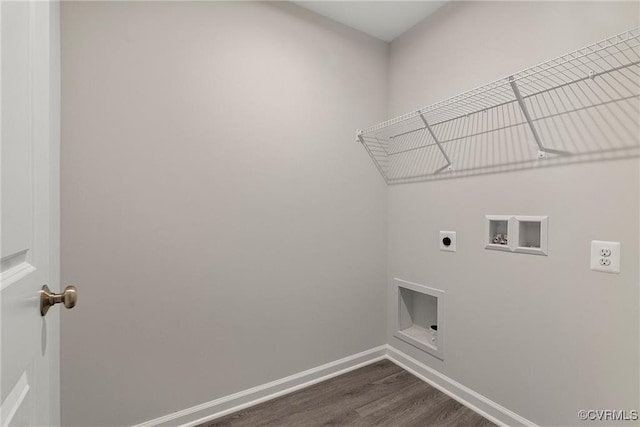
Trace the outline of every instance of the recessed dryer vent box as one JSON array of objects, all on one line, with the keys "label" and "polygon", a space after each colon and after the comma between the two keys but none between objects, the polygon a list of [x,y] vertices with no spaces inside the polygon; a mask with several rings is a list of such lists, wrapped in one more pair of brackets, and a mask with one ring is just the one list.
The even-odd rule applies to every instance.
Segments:
[{"label": "recessed dryer vent box", "polygon": [[398,279],[394,279],[397,286],[398,303],[397,324],[394,336],[403,341],[444,361],[444,343],[445,329],[444,321],[444,291]]}]

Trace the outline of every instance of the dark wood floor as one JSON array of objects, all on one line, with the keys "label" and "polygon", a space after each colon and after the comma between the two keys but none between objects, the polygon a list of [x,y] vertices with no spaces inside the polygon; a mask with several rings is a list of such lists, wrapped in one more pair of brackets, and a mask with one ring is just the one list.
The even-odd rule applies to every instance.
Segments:
[{"label": "dark wood floor", "polygon": [[198,427],[229,426],[239,427],[246,426],[285,426],[296,427],[319,426],[447,426],[495,426],[491,422],[389,361],[384,360],[275,399],[203,424]]}]

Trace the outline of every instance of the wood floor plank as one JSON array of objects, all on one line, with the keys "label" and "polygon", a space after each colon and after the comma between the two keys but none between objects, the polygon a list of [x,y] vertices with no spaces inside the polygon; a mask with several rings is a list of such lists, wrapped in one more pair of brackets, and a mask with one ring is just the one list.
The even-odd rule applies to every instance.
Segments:
[{"label": "wood floor plank", "polygon": [[372,400],[366,404],[358,408],[357,411],[362,417],[367,417],[373,414],[375,418],[377,412],[388,412],[410,396],[426,392],[425,391],[424,382],[407,372],[408,376],[401,393],[397,393]]},{"label": "wood floor plank", "polygon": [[435,414],[439,411],[442,406],[453,400],[436,389],[423,382],[417,389],[411,390],[406,390],[402,399],[398,399],[394,404],[379,409],[366,417],[371,426],[388,425],[394,425],[398,419],[404,420],[402,425],[413,425],[416,419],[424,419],[424,425],[437,425],[432,422],[435,418]]},{"label": "wood floor plank", "polygon": [[[330,407],[336,400],[336,396],[365,386],[372,381],[377,381],[395,373],[404,372],[400,367],[386,361],[375,363],[303,389],[296,392],[232,414],[216,421],[215,426],[271,426],[294,425],[297,419],[307,415],[327,416],[323,411],[325,407]],[[333,413],[329,409],[327,413]]]},{"label": "wood floor plank", "polygon": [[[293,426],[308,425],[310,420],[320,420],[324,426],[325,420],[331,425],[350,425],[354,423],[353,415],[354,409],[377,397],[402,392],[403,383],[402,379],[407,378],[406,374],[402,371],[381,380],[353,387],[346,385],[335,391],[330,398],[311,402],[311,404],[279,420],[280,425],[289,425]],[[360,416],[356,410],[355,415]]]},{"label": "wood floor plank", "polygon": [[356,392],[366,388],[371,388],[371,385],[390,376],[403,372],[401,368],[386,360],[384,360],[347,373],[296,392],[295,400],[302,405],[312,401],[314,405],[320,405],[326,402],[335,402],[337,396]]},{"label": "wood floor plank", "polygon": [[359,427],[382,426],[395,426],[489,427],[494,425],[483,417],[389,361],[383,360],[292,393],[203,424],[199,427],[263,427],[271,426],[282,427],[347,426]]}]

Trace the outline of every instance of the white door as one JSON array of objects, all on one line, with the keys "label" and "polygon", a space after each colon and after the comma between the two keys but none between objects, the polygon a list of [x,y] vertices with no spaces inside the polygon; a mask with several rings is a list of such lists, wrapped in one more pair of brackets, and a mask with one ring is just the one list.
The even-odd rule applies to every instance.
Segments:
[{"label": "white door", "polygon": [[0,6],[0,149],[0,254],[1,266],[0,319],[1,323],[0,358],[1,426],[46,426],[59,424],[59,306],[52,307],[44,318],[40,313],[40,290],[45,283],[54,291],[59,291],[58,208],[59,86],[59,52],[58,3],[30,1],[1,1]]}]

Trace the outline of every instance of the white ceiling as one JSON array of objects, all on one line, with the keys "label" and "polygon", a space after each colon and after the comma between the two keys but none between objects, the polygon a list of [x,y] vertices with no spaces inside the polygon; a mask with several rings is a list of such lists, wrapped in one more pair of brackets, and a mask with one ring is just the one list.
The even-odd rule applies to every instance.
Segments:
[{"label": "white ceiling", "polygon": [[384,41],[389,42],[431,14],[447,1],[424,1],[292,1],[300,6],[313,11],[324,16]]}]

